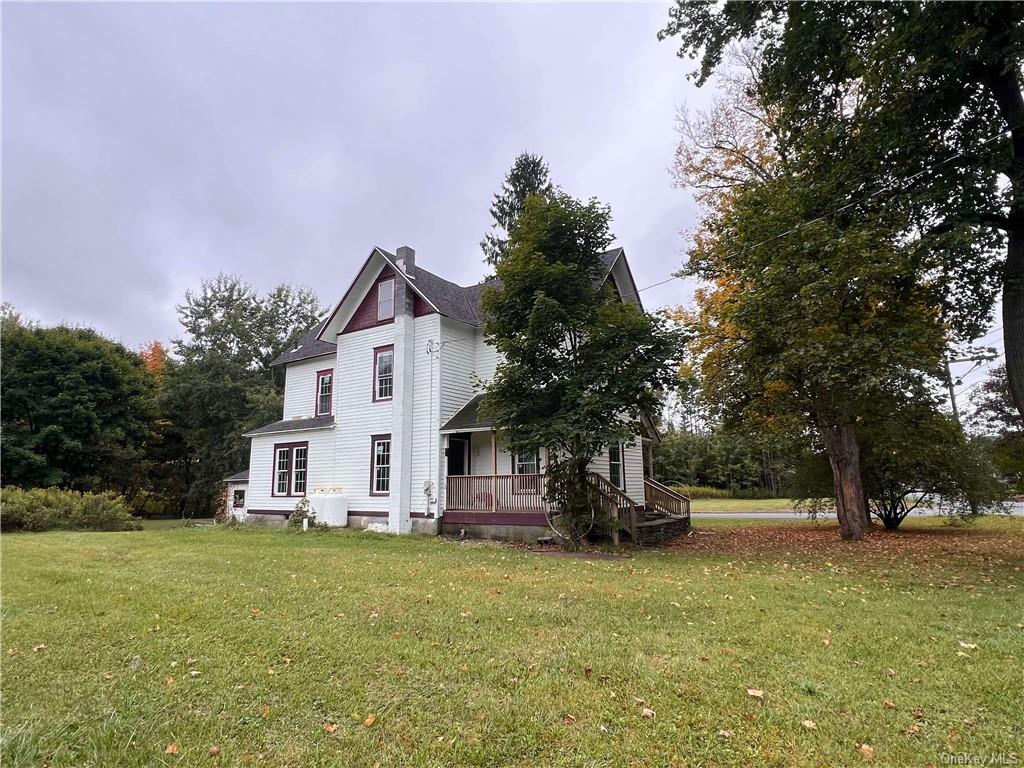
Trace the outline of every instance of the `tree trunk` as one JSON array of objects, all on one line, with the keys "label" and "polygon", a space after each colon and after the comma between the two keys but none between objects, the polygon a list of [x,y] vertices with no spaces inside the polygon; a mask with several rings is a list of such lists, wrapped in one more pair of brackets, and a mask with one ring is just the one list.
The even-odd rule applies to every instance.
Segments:
[{"label": "tree trunk", "polygon": [[1005,171],[1010,184],[1011,196],[1007,220],[1007,255],[1003,271],[1002,313],[1004,346],[1008,381],[1012,399],[1019,413],[1024,417],[1024,99],[1017,65],[1008,55],[1006,59],[989,68],[984,79],[1011,134],[1008,147],[1010,159]]},{"label": "tree trunk", "polygon": [[846,540],[859,540],[863,538],[867,516],[860,467],[859,447],[852,424],[822,427],[822,437],[832,470],[836,495],[836,503],[841,537]]}]

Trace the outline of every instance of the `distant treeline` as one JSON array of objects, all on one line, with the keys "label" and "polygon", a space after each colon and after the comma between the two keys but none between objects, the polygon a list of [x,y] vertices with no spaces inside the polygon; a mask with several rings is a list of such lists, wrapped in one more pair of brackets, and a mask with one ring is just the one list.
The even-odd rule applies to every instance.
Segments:
[{"label": "distant treeline", "polygon": [[245,431],[280,418],[284,377],[269,364],[315,322],[323,310],[311,290],[283,285],[262,296],[238,277],[222,275],[203,284],[198,292],[187,292],[178,310],[183,334],[168,347],[156,340],[135,352],[87,327],[44,327],[23,318],[10,306],[4,306],[1,324],[3,364],[0,379],[3,395],[0,469],[5,486],[119,493],[136,516],[212,516],[223,493],[222,477],[248,467],[248,441],[241,436]]}]

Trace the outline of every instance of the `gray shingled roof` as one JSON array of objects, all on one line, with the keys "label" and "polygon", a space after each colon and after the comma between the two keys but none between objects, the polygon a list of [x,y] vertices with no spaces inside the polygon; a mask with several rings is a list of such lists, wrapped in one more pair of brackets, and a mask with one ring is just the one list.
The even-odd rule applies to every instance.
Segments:
[{"label": "gray shingled roof", "polygon": [[222,482],[247,482],[249,478],[249,470],[247,469],[237,473],[224,478]]},{"label": "gray shingled roof", "polygon": [[[476,326],[482,325],[484,320],[481,304],[482,291],[487,282],[467,286],[460,286],[416,265],[413,284],[443,315]],[[336,344],[317,338],[328,318],[326,317],[305,335],[299,339],[294,347],[284,352],[273,361],[272,365],[280,365],[329,354],[335,354]],[[622,252],[622,248],[614,248],[599,255],[606,268],[602,281],[606,279],[615,261]],[[395,255],[378,248],[392,263],[397,259]],[[500,285],[496,279],[492,279],[489,284]]]},{"label": "gray shingled roof", "polygon": [[329,427],[334,424],[334,415],[323,415],[315,417],[282,420],[265,425],[247,432],[244,436],[248,436],[272,433],[296,431]]},{"label": "gray shingled roof", "polygon": [[317,338],[327,320],[326,316],[303,336],[298,339],[293,347],[280,354],[270,365],[275,366],[328,354],[335,354],[337,345]]},{"label": "gray shingled roof", "polygon": [[484,395],[480,394],[475,396],[442,426],[441,431],[445,432],[484,429],[494,427],[493,420],[483,418],[478,412],[478,407]]}]

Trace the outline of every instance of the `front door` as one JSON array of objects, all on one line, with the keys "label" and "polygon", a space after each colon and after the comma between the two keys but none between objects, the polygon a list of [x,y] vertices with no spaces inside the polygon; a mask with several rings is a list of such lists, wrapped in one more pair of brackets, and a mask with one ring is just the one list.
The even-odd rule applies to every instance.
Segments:
[{"label": "front door", "polygon": [[457,476],[469,474],[468,467],[469,440],[467,436],[458,436],[452,435],[449,439],[449,445],[447,451],[447,476]]}]

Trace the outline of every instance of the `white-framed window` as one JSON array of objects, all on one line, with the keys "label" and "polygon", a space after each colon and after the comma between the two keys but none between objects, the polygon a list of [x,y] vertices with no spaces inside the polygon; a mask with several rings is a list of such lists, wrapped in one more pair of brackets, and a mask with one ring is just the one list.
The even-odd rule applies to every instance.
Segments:
[{"label": "white-framed window", "polygon": [[390,435],[376,435],[371,438],[372,446],[371,464],[372,468],[371,481],[371,495],[388,495],[390,491],[391,445]]},{"label": "white-framed window", "polygon": [[307,464],[307,458],[308,448],[305,446],[298,446],[293,449],[292,474],[292,489],[293,495],[303,495],[306,490]]},{"label": "white-framed window", "polygon": [[394,350],[392,346],[375,349],[374,360],[374,385],[373,400],[390,400],[393,396],[394,372]]},{"label": "white-framed window", "polygon": [[613,485],[621,490],[625,490],[625,477],[623,455],[624,457],[623,447],[621,443],[613,443],[608,448],[609,480]]},{"label": "white-framed window", "polygon": [[388,279],[377,284],[377,317],[378,321],[382,321],[394,318],[394,297],[395,283],[394,279]]},{"label": "white-framed window", "polygon": [[307,485],[308,463],[308,442],[296,442],[274,445],[274,473],[272,487],[272,496],[301,496],[305,495]]},{"label": "white-framed window", "polygon": [[535,494],[540,492],[542,478],[538,477],[540,470],[539,451],[520,451],[512,455],[513,486],[513,492],[523,494]]},{"label": "white-framed window", "polygon": [[513,472],[516,474],[539,474],[539,453],[536,451],[524,451],[516,453],[513,457]]},{"label": "white-framed window", "polygon": [[321,415],[330,414],[332,409],[332,400],[333,370],[318,371],[317,378],[317,396],[316,415]]},{"label": "white-framed window", "polygon": [[290,448],[286,447],[275,448],[275,495],[288,495],[290,474]]}]

